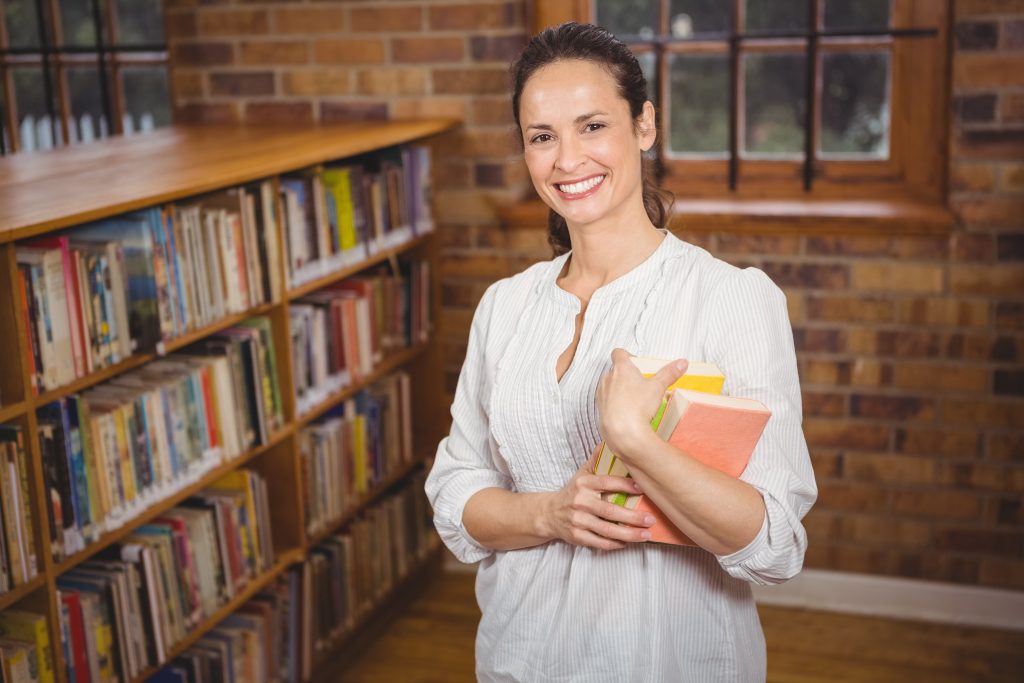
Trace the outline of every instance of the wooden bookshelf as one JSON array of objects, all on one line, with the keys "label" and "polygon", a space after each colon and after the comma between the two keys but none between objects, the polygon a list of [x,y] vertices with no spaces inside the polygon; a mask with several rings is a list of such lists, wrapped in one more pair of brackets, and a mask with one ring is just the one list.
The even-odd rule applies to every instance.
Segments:
[{"label": "wooden bookshelf", "polygon": [[[266,179],[336,161],[435,136],[458,125],[451,118],[414,121],[364,122],[293,130],[259,126],[170,127],[150,134],[119,138],[42,153],[0,158],[0,399],[0,423],[20,424],[25,438],[38,575],[0,596],[0,610],[18,606],[46,613],[57,681],[67,681],[61,638],[56,578],[100,553],[228,473],[244,466],[258,471],[267,481],[272,510],[271,523],[276,556],[274,566],[248,583],[244,590],[189,632],[189,637],[173,646],[168,658],[178,655],[294,563],[302,561],[318,541],[340,531],[360,513],[418,471],[439,437],[437,414],[443,408],[421,401],[443,383],[437,325],[440,297],[436,238],[424,234],[308,283],[282,290],[279,300],[254,306],[162,343],[157,352],[137,354],[51,390],[33,395],[15,259],[18,241],[128,212]],[[271,324],[284,423],[266,442],[216,466],[57,563],[50,555],[46,491],[35,412],[42,406],[105,382],[255,316],[266,316]],[[296,415],[295,386],[292,376],[288,305],[307,294],[378,265],[411,257],[431,261],[431,340],[388,355],[366,378],[330,395],[300,417]],[[413,424],[415,460],[390,473],[350,507],[341,519],[313,536],[306,533],[298,431],[369,384],[401,368],[411,374],[413,389]],[[276,207],[279,244],[284,245],[281,202]],[[155,665],[134,680],[142,681],[159,669]],[[415,582],[415,571],[401,581]],[[285,270],[283,251],[278,268]]]}]

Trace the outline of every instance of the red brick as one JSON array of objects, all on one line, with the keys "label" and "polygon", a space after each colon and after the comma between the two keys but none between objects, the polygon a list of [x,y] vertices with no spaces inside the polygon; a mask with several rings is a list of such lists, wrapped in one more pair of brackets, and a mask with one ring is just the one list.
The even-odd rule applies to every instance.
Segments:
[{"label": "red brick", "polygon": [[856,394],[851,396],[850,411],[851,416],[876,419],[907,420],[920,420],[929,421],[935,418],[936,412],[935,401],[927,398],[907,396],[869,395]]},{"label": "red brick", "polygon": [[1019,0],[959,0],[954,5],[956,18],[959,19],[982,16],[1004,14],[1010,14],[1019,12],[1020,8]]},{"label": "red brick", "polygon": [[929,484],[935,482],[936,472],[935,462],[932,458],[906,456],[887,454],[847,454],[844,459],[844,478],[855,481],[885,484],[895,483],[906,484]]},{"label": "red brick", "polygon": [[506,69],[484,68],[474,69],[435,69],[433,76],[434,92],[440,94],[465,94],[470,95],[504,93],[508,90],[508,78]]},{"label": "red brick", "polygon": [[1015,362],[1024,361],[1024,339],[1019,340],[1006,336],[999,336],[992,345],[991,350],[990,359],[999,362]]},{"label": "red brick", "polygon": [[495,277],[504,271],[506,264],[505,258],[499,254],[476,253],[469,252],[465,253],[451,253],[442,261],[442,271],[446,277],[479,278]]},{"label": "red brick", "polygon": [[910,260],[943,262],[948,259],[950,252],[950,245],[951,241],[949,237],[907,236],[894,239],[892,249],[892,258],[900,260]]},{"label": "red brick", "polygon": [[1013,193],[1017,194],[1024,193],[1024,163],[1016,163],[1014,164],[1003,164],[1000,168],[1000,190],[1005,193]]},{"label": "red brick", "polygon": [[1004,428],[1017,428],[1024,423],[1024,402],[1006,399],[986,401],[948,398],[944,400],[941,419],[948,424],[961,424],[981,427]]},{"label": "red brick", "polygon": [[952,366],[948,364],[902,363],[896,364],[894,371],[894,386],[907,389],[946,392],[984,393],[988,387],[988,369],[982,367],[960,366]]},{"label": "red brick", "polygon": [[181,12],[168,12],[164,14],[165,28],[169,43],[173,43],[182,38],[191,38],[198,35],[198,18],[195,11],[183,11]]},{"label": "red brick", "polygon": [[943,292],[944,278],[944,268],[936,265],[904,264],[870,261],[851,264],[850,274],[851,284],[854,289],[937,294]]},{"label": "red brick", "polygon": [[391,103],[391,115],[398,118],[435,117],[450,117],[462,120],[466,120],[466,114],[469,104],[464,98],[458,97],[445,98],[434,96],[428,96],[419,98],[411,98],[393,99]]},{"label": "red brick", "polygon": [[990,303],[985,301],[943,298],[916,298],[900,302],[899,321],[903,323],[949,327],[983,327],[989,325],[990,315]]},{"label": "red brick", "polygon": [[844,456],[842,452],[828,451],[824,451],[820,449],[810,449],[810,455],[811,463],[814,470],[816,481],[820,482],[827,479],[835,479],[841,477],[842,473]]},{"label": "red brick", "polygon": [[202,74],[197,72],[186,72],[180,69],[176,69],[173,73],[172,81],[173,101],[180,101],[184,99],[197,98],[202,97],[204,93],[204,85]]},{"label": "red brick", "polygon": [[813,385],[846,385],[850,383],[851,365],[850,361],[837,361],[826,359],[812,359],[803,360],[800,374],[802,383]]},{"label": "red brick", "polygon": [[359,93],[376,96],[415,95],[421,95],[427,92],[428,75],[425,69],[413,67],[365,69],[359,71],[356,78],[356,86]]},{"label": "red brick", "polygon": [[846,414],[846,396],[842,394],[819,392],[803,391],[803,409],[804,415],[826,417],[841,417]]},{"label": "red brick", "polygon": [[496,97],[475,97],[471,103],[468,123],[483,125],[504,125],[509,126],[513,124],[513,119],[508,96]]},{"label": "red brick", "polygon": [[302,34],[331,33],[339,33],[346,30],[345,15],[345,7],[291,7],[276,9],[274,13],[274,20],[275,32],[280,35],[289,33]]},{"label": "red brick", "polygon": [[465,55],[463,39],[458,37],[424,38],[418,37],[414,38],[396,38],[391,41],[393,62],[419,63],[440,62],[455,62],[462,61]]},{"label": "red brick", "polygon": [[256,34],[266,34],[269,30],[269,17],[267,11],[260,9],[246,9],[232,8],[219,9],[205,8],[199,11],[198,23],[200,33],[205,36],[248,36]]},{"label": "red brick", "polygon": [[900,514],[913,515],[937,519],[954,519],[971,520],[979,518],[981,513],[981,497],[974,493],[929,489],[925,490],[893,490],[891,502],[893,511]]},{"label": "red brick", "polygon": [[203,42],[199,43],[187,43],[170,46],[170,62],[176,66],[193,66],[204,67],[228,65],[232,63],[234,58],[233,48],[230,43],[214,42]]},{"label": "red brick", "polygon": [[951,269],[951,291],[956,294],[985,295],[996,297],[1019,298],[1024,290],[1024,269],[1015,264],[1005,265],[971,266],[958,266]]},{"label": "red brick", "polygon": [[992,130],[986,129],[975,130],[962,128],[954,130],[952,150],[953,157],[964,160],[974,159],[991,161],[998,160],[1007,160],[1014,161],[1020,159],[1024,153],[1024,131],[1017,127]]},{"label": "red brick", "polygon": [[1024,94],[1004,93],[1000,97],[1000,117],[1003,122],[1019,122],[1024,121]]},{"label": "red brick", "polygon": [[1024,559],[1018,558],[1006,559],[982,558],[980,565],[979,583],[984,586],[1020,590],[1024,590]]},{"label": "red brick", "polygon": [[1016,55],[1012,53],[1002,52],[998,53],[958,53],[953,60],[953,85],[955,89],[1000,87],[1024,85],[1024,55]]},{"label": "red brick", "polygon": [[995,324],[998,329],[1024,329],[1024,303],[1013,301],[1001,301],[996,304]]},{"label": "red brick", "polygon": [[313,120],[313,111],[311,102],[250,102],[245,105],[245,119],[247,123],[262,124],[311,124]]},{"label": "red brick", "polygon": [[210,89],[212,95],[241,96],[248,96],[271,95],[275,90],[275,81],[274,74],[269,72],[234,72],[228,73],[223,72],[210,74]]},{"label": "red brick", "polygon": [[798,352],[838,352],[842,350],[844,345],[843,331],[832,329],[810,328],[799,327],[793,329],[795,346]]},{"label": "red brick", "polygon": [[288,95],[309,96],[336,96],[349,94],[352,89],[349,79],[350,75],[347,70],[332,68],[320,68],[318,69],[301,69],[284,71],[282,75],[282,84],[283,92]]},{"label": "red brick", "polygon": [[320,104],[320,122],[325,123],[335,123],[362,120],[383,120],[388,118],[388,106],[386,102],[349,101],[337,102],[325,101]]},{"label": "red brick", "polygon": [[993,386],[995,395],[1010,396],[1024,396],[1024,371],[1020,370],[1016,370],[996,369],[994,373]]},{"label": "red brick", "polygon": [[946,463],[939,470],[938,482],[944,485],[961,489],[1006,492],[1024,491],[1024,469],[1016,465],[972,463]]},{"label": "red brick", "polygon": [[904,548],[927,547],[931,544],[932,536],[930,524],[918,521],[895,519],[887,515],[849,514],[842,517],[839,524],[839,536],[846,540],[862,543],[891,545]]},{"label": "red brick", "polygon": [[992,526],[1024,527],[1024,500],[1018,495],[1012,495],[988,498],[985,511],[985,524]]},{"label": "red brick", "polygon": [[988,163],[954,163],[951,168],[950,187],[951,191],[982,192],[992,191],[995,185],[995,176],[993,165]]},{"label": "red brick", "polygon": [[988,454],[990,460],[1018,463],[1024,463],[1024,434],[1018,433],[1011,433],[1009,434],[993,434],[989,436]]},{"label": "red brick", "polygon": [[317,63],[326,64],[374,64],[383,63],[385,58],[384,41],[377,39],[365,39],[348,38],[337,40],[317,40],[314,45],[314,58]]},{"label": "red brick", "polygon": [[176,108],[174,119],[176,123],[199,124],[219,124],[238,123],[240,119],[237,103],[189,103]]},{"label": "red brick", "polygon": [[431,29],[450,29],[477,30],[489,28],[507,28],[513,26],[521,26],[523,22],[522,8],[519,3],[499,3],[491,4],[482,2],[468,4],[433,6],[429,10],[429,24]]},{"label": "red brick", "polygon": [[1008,531],[989,531],[975,528],[947,527],[936,530],[935,548],[941,551],[1015,557],[1024,552],[1024,532]]},{"label": "red brick", "polygon": [[423,12],[421,7],[410,7],[360,7],[351,9],[351,24],[353,32],[382,32],[419,31],[423,29]]},{"label": "red brick", "polygon": [[897,429],[895,436],[895,450],[902,453],[961,459],[976,459],[982,457],[982,434],[974,431],[956,431],[916,425],[908,426]]},{"label": "red brick", "polygon": [[257,65],[276,66],[306,64],[309,60],[309,44],[303,41],[242,41],[240,45],[240,53],[241,63],[247,65]]},{"label": "red brick", "polygon": [[852,450],[864,450],[877,451],[886,449],[889,443],[890,431],[888,427],[880,425],[868,424],[846,420],[827,420],[815,418],[809,418],[804,420],[804,432],[809,446],[842,448]]},{"label": "red brick", "polygon": [[895,306],[892,300],[868,296],[854,297],[853,296],[814,296],[809,298],[807,303],[808,317],[813,320],[820,320],[832,322],[890,322],[894,319]]},{"label": "red brick", "polygon": [[953,251],[955,260],[961,262],[989,262],[995,259],[995,241],[990,234],[977,234],[960,232],[953,235]]},{"label": "red brick", "polygon": [[892,254],[893,248],[893,242],[890,238],[878,236],[807,236],[806,250],[809,255],[835,255],[864,257],[871,256],[887,256]]},{"label": "red brick", "polygon": [[526,44],[528,40],[527,36],[520,34],[493,36],[473,36],[470,40],[472,58],[476,61],[499,61],[506,64],[516,57]]},{"label": "red brick", "polygon": [[834,482],[824,482],[819,485],[818,494],[816,505],[827,510],[845,510],[862,511],[868,509],[884,509],[886,504],[887,492],[879,487],[856,484]]},{"label": "red brick", "polygon": [[[766,262],[762,267],[765,273],[780,287],[802,287],[818,289],[844,289],[848,287],[849,281],[848,269],[844,265]],[[723,245],[720,239],[720,247]]]},{"label": "red brick", "polygon": [[951,203],[951,207],[963,223],[972,228],[985,227],[1001,227],[1018,228],[1024,225],[1024,198],[1010,197],[967,198],[955,197]]}]

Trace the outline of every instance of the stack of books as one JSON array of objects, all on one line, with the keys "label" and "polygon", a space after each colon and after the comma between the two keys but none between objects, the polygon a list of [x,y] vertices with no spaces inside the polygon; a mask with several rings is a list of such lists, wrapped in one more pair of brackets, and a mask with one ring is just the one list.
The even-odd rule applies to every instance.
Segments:
[{"label": "stack of books", "polygon": [[36,577],[38,572],[34,527],[36,523],[31,509],[29,475],[24,437],[20,425],[0,425],[0,522],[0,592],[5,592]]}]

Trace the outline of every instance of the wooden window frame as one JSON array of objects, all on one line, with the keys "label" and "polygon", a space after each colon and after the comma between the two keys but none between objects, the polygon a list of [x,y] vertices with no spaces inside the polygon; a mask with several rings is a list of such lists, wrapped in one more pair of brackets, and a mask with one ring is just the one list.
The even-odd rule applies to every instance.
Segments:
[{"label": "wooden window frame", "polygon": [[[662,184],[680,198],[754,200],[782,199],[803,201],[864,199],[939,204],[946,196],[948,140],[949,40],[952,11],[947,0],[892,0],[892,29],[935,29],[934,37],[843,40],[838,38],[819,37],[818,54],[838,49],[862,49],[883,45],[891,48],[889,159],[883,160],[814,160],[814,182],[809,192],[804,188],[803,160],[737,159],[735,189],[729,189],[729,161],[716,159],[680,159],[662,154]],[[594,0],[545,0],[532,2],[530,19],[535,31],[567,21],[593,21]],[[678,51],[722,50],[722,43],[692,42],[682,47],[666,45],[666,53]],[[804,49],[804,39],[797,39],[788,44],[747,42],[746,48]],[[667,102],[667,84],[661,85],[660,102]],[[814,66],[820,80],[820,66]],[[815,129],[821,124],[815,116]]]},{"label": "wooden window frame", "polygon": [[[46,32],[40,49],[21,49],[10,52],[5,14],[0,0],[0,88],[3,92],[3,122],[9,134],[9,148],[0,148],[0,156],[20,152],[19,129],[13,72],[17,67],[34,66],[41,67],[47,80],[52,72],[53,80],[43,85],[48,88],[47,98],[53,100],[51,115],[59,122],[60,146],[69,144],[72,113],[67,76],[69,70],[84,67],[96,68],[100,84],[102,104],[109,127],[109,135],[120,135],[124,133],[123,119],[126,108],[123,78],[123,69],[137,66],[170,66],[166,43],[150,45],[119,45],[116,0],[90,0],[90,8],[95,13],[96,41],[92,46],[64,46],[60,0],[34,0],[45,6]],[[102,2],[103,20],[99,19],[99,7]]]}]

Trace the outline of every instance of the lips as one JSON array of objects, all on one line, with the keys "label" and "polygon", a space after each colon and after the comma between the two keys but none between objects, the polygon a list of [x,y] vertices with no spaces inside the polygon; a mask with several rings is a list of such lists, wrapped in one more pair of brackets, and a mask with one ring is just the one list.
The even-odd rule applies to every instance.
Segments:
[{"label": "lips", "polygon": [[580,199],[592,195],[601,185],[606,176],[601,174],[565,183],[555,183],[554,187],[563,198],[568,199]]}]

